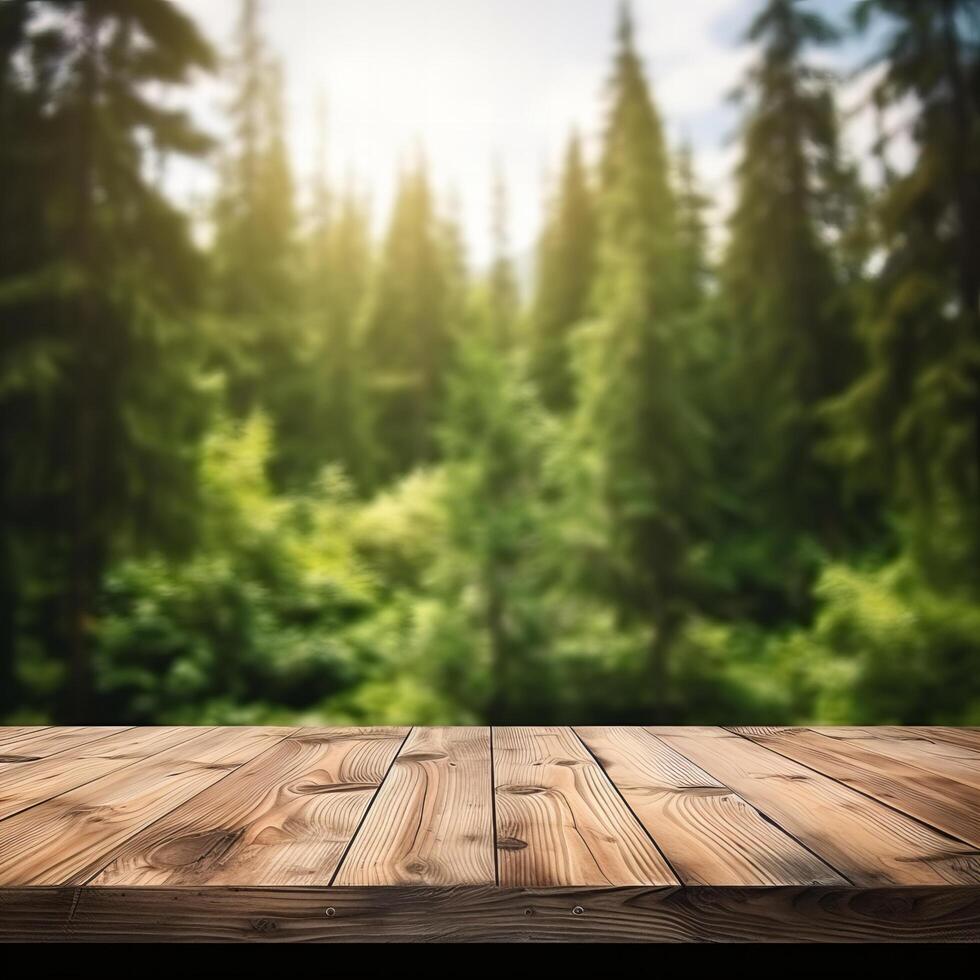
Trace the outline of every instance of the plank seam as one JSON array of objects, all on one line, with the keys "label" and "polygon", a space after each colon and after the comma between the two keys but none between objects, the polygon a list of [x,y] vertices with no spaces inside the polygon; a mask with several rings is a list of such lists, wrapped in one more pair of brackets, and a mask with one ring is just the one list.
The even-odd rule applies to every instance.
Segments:
[{"label": "plank seam", "polygon": [[497,821],[494,746],[494,736],[495,726],[491,725],[489,731],[490,773],[492,834],[495,886],[500,887],[499,855],[498,850],[498,834]]},{"label": "plank seam", "polygon": [[[733,795],[758,814],[764,820],[801,846],[805,850],[837,874],[852,887],[857,887],[851,878],[821,853],[802,839],[783,826],[766,812],[763,808],[736,791],[707,767],[697,762],[684,754],[681,747],[670,745],[648,729],[644,728],[645,732],[666,747],[671,748],[686,759],[689,763],[698,767],[725,786]],[[730,729],[721,726],[727,731]]]},{"label": "plank seam", "polygon": [[732,734],[747,741],[754,746],[800,766],[837,784],[845,790],[855,793],[869,800],[876,805],[883,806],[904,818],[912,821],[949,840],[970,848],[976,847],[971,842],[962,840],[954,835],[937,827],[920,818],[914,816],[883,800],[858,788],[845,783],[839,779],[768,746],[756,742],[751,738],[726,726],[721,726]]},{"label": "plank seam", "polygon": [[[825,738],[833,742],[840,748],[846,751],[851,741],[872,741],[880,747],[858,746],[873,755],[878,755],[903,769],[911,770],[910,775],[914,776],[916,771],[942,778],[973,790],[978,789],[975,784],[949,772],[927,767],[928,760],[910,761],[889,751],[888,736],[879,736],[874,739],[849,739],[842,736],[829,735],[826,730],[821,731],[814,727],[805,727],[804,730],[821,738]],[[933,745],[937,744],[935,740],[922,738]],[[956,743],[945,742],[941,745],[952,746]],[[948,761],[957,761],[954,757]],[[892,737],[891,742],[898,741]],[[915,741],[913,738],[906,741]]]},{"label": "plank seam", "polygon": [[[138,726],[119,726],[118,730],[112,731],[96,736],[89,740],[82,741],[75,744],[40,757],[40,760],[54,758],[66,752],[92,745],[94,743],[113,736],[123,734],[128,731],[132,731]],[[23,736],[10,743],[0,740],[0,749],[10,745],[16,748],[20,741],[25,741],[29,743],[34,736]],[[46,726],[44,731],[50,731],[58,726]]]},{"label": "plank seam", "polygon": [[169,750],[183,745],[212,730],[214,726],[207,726],[193,734],[143,758],[137,759],[110,771],[93,776],[84,782],[72,787],[67,788],[51,796],[33,803],[21,809],[0,818],[0,823],[15,816],[25,813],[34,808],[57,799],[66,794],[83,788],[100,779],[119,773],[146,762]]},{"label": "plank seam", "polygon": [[680,875],[668,856],[647,827],[635,812],[611,776],[606,772],[599,759],[580,735],[576,727],[569,726],[570,730],[596,764],[599,770],[621,800],[634,820],[642,829],[663,859],[677,883],[682,886],[686,884]]},{"label": "plank seam", "polygon": [[[203,788],[193,796],[175,806],[147,824],[134,830],[132,834],[116,844],[111,855],[107,855],[108,860],[98,868],[81,883],[83,887],[87,885],[113,863],[117,856],[119,851],[135,837],[147,831],[159,822],[170,816],[174,811],[190,803],[213,786],[217,786],[244,766],[254,761],[280,745],[284,741],[291,736],[286,734],[266,749],[245,760],[238,766],[230,770],[213,783]],[[187,743],[181,742],[169,748],[174,748]]]},{"label": "plank seam", "polygon": [[416,726],[410,726],[407,731],[397,749],[362,814],[353,833],[344,848],[340,858],[326,887],[334,887],[336,880],[342,869],[350,851],[375,803],[380,791]]},{"label": "plank seam", "polygon": [[[922,738],[932,744],[942,743],[942,745],[957,746],[955,747],[964,748],[975,754],[980,755],[980,741],[969,744],[950,738],[948,732],[944,731],[951,726],[938,726],[945,730],[935,735],[931,730],[935,726],[912,726],[921,729],[930,730],[928,736],[923,735]],[[968,727],[954,729],[960,733],[970,733],[977,734],[980,739],[980,732],[976,729]]]}]

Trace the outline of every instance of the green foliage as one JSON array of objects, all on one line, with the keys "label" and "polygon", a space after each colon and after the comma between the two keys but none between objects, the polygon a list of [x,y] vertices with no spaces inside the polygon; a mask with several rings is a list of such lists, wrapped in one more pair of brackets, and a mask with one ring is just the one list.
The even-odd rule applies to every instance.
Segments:
[{"label": "green foliage", "polygon": [[535,295],[532,313],[532,356],[533,372],[545,404],[553,409],[567,410],[573,402],[574,382],[570,336],[573,328],[587,317],[594,278],[597,225],[594,195],[579,138],[573,134],[569,141],[558,188],[550,207],[539,245]]},{"label": "green foliage", "polygon": [[746,34],[755,56],[741,91],[740,157],[729,237],[716,269],[692,151],[669,147],[624,7],[596,162],[573,136],[546,207],[533,288],[526,305],[508,248],[504,183],[494,178],[492,263],[477,275],[467,270],[461,233],[419,154],[402,172],[385,232],[376,243],[363,189],[334,186],[324,164],[325,128],[311,187],[297,187],[285,135],[282,66],[263,38],[258,0],[243,0],[227,71],[233,93],[207,249],[192,247],[189,223],[152,178],[157,155],[204,153],[209,141],[161,94],[215,61],[190,19],[164,0],[0,3],[0,720],[17,722],[434,724],[603,722],[980,724],[978,228],[978,27],[970,1],[865,0],[856,15],[881,44],[872,95],[878,111],[913,111],[910,165],[863,189],[841,150],[833,80],[810,56],[838,35],[810,2],[766,0]]},{"label": "green foliage", "polygon": [[980,61],[975,4],[953,0],[939,4],[907,4],[875,0],[858,6],[858,23],[881,19],[885,30],[879,56],[882,72],[873,94],[879,110],[913,99],[922,108],[911,131],[916,159],[906,174],[891,175],[872,212],[884,263],[873,284],[863,324],[870,360],[869,369],[827,412],[837,429],[830,448],[838,462],[914,516],[912,543],[918,559],[939,586],[966,581],[977,588],[980,557],[980,351],[980,192],[980,115],[976,95],[980,85]]},{"label": "green foliage", "polygon": [[445,377],[452,349],[453,316],[460,310],[457,274],[461,262],[454,250],[454,239],[439,216],[424,163],[418,159],[403,173],[380,259],[380,266],[367,301],[363,341],[363,363],[370,378],[369,392],[372,417],[372,443],[375,448],[373,485],[407,472],[413,465],[431,460],[435,454],[435,429],[442,415]]}]

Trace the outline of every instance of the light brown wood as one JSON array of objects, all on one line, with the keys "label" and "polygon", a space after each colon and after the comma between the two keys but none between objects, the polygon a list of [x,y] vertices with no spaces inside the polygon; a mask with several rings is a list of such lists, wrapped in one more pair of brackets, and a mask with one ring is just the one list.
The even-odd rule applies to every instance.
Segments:
[{"label": "light brown wood", "polygon": [[917,766],[902,763],[888,756],[866,750],[864,741],[834,739],[814,730],[795,728],[732,728],[734,732],[742,734],[761,745],[818,771],[955,837],[980,848],[980,790]]},{"label": "light brown wood", "polygon": [[52,728],[48,727],[9,729],[0,729],[0,773],[12,766],[33,762],[103,738],[126,729],[120,726],[110,727],[79,726],[80,727]]},{"label": "light brown wood", "polygon": [[117,848],[113,861],[92,880],[93,885],[174,885],[328,885],[344,851],[409,729],[375,728],[339,729],[305,729],[274,745],[229,776],[173,810]]},{"label": "light brown wood", "polygon": [[239,729],[203,729],[185,742],[145,759],[140,765],[109,774],[0,821],[0,885],[82,884],[104,865],[113,849],[133,834],[219,780],[288,733],[282,729],[243,728]]},{"label": "light brown wood", "polygon": [[570,728],[494,728],[493,736],[499,882],[503,886],[624,885],[678,883],[669,866],[603,772]]},{"label": "light brown wood", "polygon": [[0,770],[0,820],[112,772],[123,769],[161,751],[189,740],[199,730],[179,727],[122,729],[109,735],[62,750],[53,755]]},{"label": "light brown wood", "polygon": [[932,772],[963,783],[976,789],[980,789],[980,754],[968,748],[926,736],[910,736],[905,730],[890,728],[860,728],[854,727],[832,728],[817,727],[813,730],[837,741],[865,749],[872,753]]},{"label": "light brown wood", "polygon": [[41,888],[0,890],[0,941],[153,942],[575,942],[977,942],[980,938],[980,889],[951,887],[856,889],[825,887],[503,889],[486,885],[443,888],[413,887],[377,888]]},{"label": "light brown wood", "polygon": [[14,742],[27,735],[33,734],[44,731],[48,726],[0,726],[0,749],[9,742]]},{"label": "light brown wood", "polygon": [[815,884],[846,885],[848,881],[796,841],[767,820],[729,788],[642,728],[588,727],[575,729],[659,846],[684,884],[743,885]]},{"label": "light brown wood", "polygon": [[940,742],[945,742],[966,748],[975,753],[980,753],[980,728],[957,728],[937,726],[927,726],[917,727],[913,726],[900,729],[910,738],[923,738]]},{"label": "light brown wood", "polygon": [[469,728],[414,728],[398,755],[335,879],[337,885],[474,885],[495,883],[493,806],[490,759],[490,729],[477,727]]},{"label": "light brown wood", "polygon": [[968,776],[977,758],[972,731],[892,728],[881,730],[603,728],[401,729],[22,729],[0,733],[10,746],[35,746],[51,755],[0,765],[0,939],[382,941],[954,940],[980,940],[980,848],[975,841],[978,790],[948,771]]},{"label": "light brown wood", "polygon": [[648,730],[730,787],[856,884],[866,886],[889,884],[980,884],[980,854],[974,847],[948,837],[835,781],[722,728],[652,728]]}]

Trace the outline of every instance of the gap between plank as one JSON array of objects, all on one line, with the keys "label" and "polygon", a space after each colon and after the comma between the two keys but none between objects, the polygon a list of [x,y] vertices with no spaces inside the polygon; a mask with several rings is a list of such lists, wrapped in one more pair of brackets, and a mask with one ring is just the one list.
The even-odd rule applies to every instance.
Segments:
[{"label": "gap between plank", "polygon": [[492,820],[492,835],[495,884],[498,888],[500,884],[497,817],[496,808],[495,766],[493,742],[495,726],[491,725],[489,729],[490,771],[491,804]]},{"label": "gap between plank", "polygon": [[596,764],[604,778],[612,787],[623,803],[634,820],[642,829],[663,859],[679,885],[687,884],[680,875],[668,856],[647,827],[634,811],[614,781],[604,768],[596,755],[582,738],[574,726],[568,726],[573,735],[580,743]]},{"label": "gap between plank", "polygon": [[[732,795],[740,800],[747,806],[759,814],[761,818],[791,839],[853,887],[854,883],[850,877],[833,864],[828,859],[802,839],[784,827],[767,813],[762,807],[752,802],[741,794],[735,791],[724,781],[704,766],[693,760],[682,752],[681,747],[674,746],[662,740],[654,733],[645,728],[646,734],[655,739],[661,744],[679,754],[691,764],[701,769],[726,787]],[[731,731],[726,726],[720,726],[726,731]]]},{"label": "gap between plank", "polygon": [[333,887],[336,880],[342,868],[351,848],[376,800],[379,793],[412,732],[415,726],[410,726],[380,781],[363,812],[353,833],[344,848],[340,858],[326,887]]},{"label": "gap between plank", "polygon": [[962,840],[954,835],[904,811],[893,805],[867,792],[843,782],[839,779],[768,746],[759,744],[748,737],[726,726],[722,726],[726,730],[756,746],[832,781],[844,788],[891,810],[905,819],[911,820],[947,839],[963,845],[968,848],[976,848],[971,842]]},{"label": "gap between plank", "polygon": [[[181,803],[144,826],[137,829],[122,841],[116,845],[116,849],[122,848],[130,840],[169,816],[176,810],[185,805],[190,803],[213,786],[217,786],[244,766],[252,762],[276,748],[284,741],[292,737],[293,729],[286,729],[290,733],[285,735],[266,749],[244,761],[238,766],[230,770],[213,783],[206,787],[190,798]],[[81,887],[88,886],[91,881],[100,874],[115,860],[115,852],[106,862],[85,879]],[[171,747],[175,748],[186,743],[182,742]],[[216,729],[225,726],[212,726]]]},{"label": "gap between plank", "polygon": [[[119,726],[117,730],[104,733],[96,736],[90,740],[83,741],[44,756],[38,757],[37,761],[43,761],[49,759],[70,751],[92,745],[97,742],[115,735],[121,735],[128,731],[133,731],[137,726]],[[57,730],[59,726],[45,726],[43,730],[48,731]],[[94,728],[99,726],[77,726]],[[24,740],[29,740],[26,736]]]},{"label": "gap between plank", "polygon": [[[84,782],[29,805],[20,810],[0,818],[0,825],[5,820],[29,811],[31,809],[57,799],[61,796],[79,789],[107,776],[115,774],[144,763],[170,749],[184,745],[200,735],[213,730],[216,726],[203,726],[185,739],[173,743],[167,747],[142,758],[134,760],[113,770],[93,776]],[[161,726],[165,727],[181,727],[179,726]],[[138,729],[141,726],[133,726]]]}]

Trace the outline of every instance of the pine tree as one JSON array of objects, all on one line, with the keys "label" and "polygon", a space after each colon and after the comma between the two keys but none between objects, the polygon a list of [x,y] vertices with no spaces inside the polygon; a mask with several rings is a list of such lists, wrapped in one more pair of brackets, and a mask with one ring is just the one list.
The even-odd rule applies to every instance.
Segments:
[{"label": "pine tree", "polygon": [[487,283],[490,330],[496,345],[502,350],[506,349],[513,343],[519,307],[518,289],[514,269],[509,250],[508,215],[507,191],[501,170],[498,166],[494,172],[492,193],[491,228],[494,251]]},{"label": "pine tree", "polygon": [[387,480],[435,457],[436,449],[435,429],[442,414],[445,379],[452,348],[454,315],[458,312],[455,282],[457,259],[451,255],[445,223],[438,213],[424,163],[416,159],[402,175],[365,316],[363,353],[373,417],[372,440],[376,456],[374,481]]},{"label": "pine tree", "polygon": [[708,258],[708,233],[705,213],[710,203],[699,187],[694,165],[693,151],[689,143],[683,143],[676,155],[675,178],[678,218],[678,243],[681,284],[681,304],[691,311],[699,309],[706,298],[710,279],[710,270]]},{"label": "pine tree", "polygon": [[574,387],[569,339],[571,331],[587,316],[593,283],[597,232],[594,195],[589,178],[579,137],[574,133],[569,140],[557,192],[549,210],[539,245],[535,292],[532,315],[533,374],[547,406],[556,410],[566,410],[571,407]]},{"label": "pine tree", "polygon": [[[446,468],[445,501],[450,539],[458,553],[442,576],[455,606],[461,594],[473,595],[473,627],[488,651],[487,690],[484,708],[486,720],[496,723],[529,723],[534,716],[534,706],[546,701],[534,679],[542,679],[541,653],[547,627],[541,622],[542,594],[547,586],[539,558],[548,511],[544,467],[548,446],[548,428],[518,353],[501,349],[493,332],[475,323],[461,341],[448,384],[448,408],[439,436]],[[474,314],[490,322],[493,311],[482,307]]]},{"label": "pine tree", "polygon": [[339,464],[357,485],[364,485],[369,454],[363,368],[357,330],[368,287],[373,259],[368,208],[363,196],[352,184],[336,195],[330,188],[322,171],[314,182],[313,226],[309,237],[306,303],[310,334],[315,339],[314,369],[311,373],[313,407],[302,435],[311,445],[317,445],[325,461]]},{"label": "pine tree", "polygon": [[[828,432],[819,415],[822,404],[845,389],[861,364],[855,333],[851,278],[843,245],[857,189],[855,176],[842,157],[830,75],[805,61],[809,48],[833,42],[838,34],[826,20],[797,0],[769,0],[752,23],[745,38],[760,47],[738,96],[743,108],[741,158],[736,171],[737,198],[722,268],[723,299],[730,333],[727,343],[732,353],[726,378],[719,379],[730,404],[725,418],[718,419],[720,437],[718,483],[728,487],[728,530],[718,531],[722,547],[731,531],[739,592],[748,599],[759,596],[759,614],[773,618],[799,611],[808,600],[814,545],[841,550],[860,523],[847,505],[840,472],[823,459],[820,447]],[[748,567],[745,535],[764,545]]]},{"label": "pine tree", "polygon": [[198,352],[189,314],[200,288],[200,261],[189,241],[187,223],[146,177],[150,154],[201,154],[209,144],[182,112],[164,108],[149,91],[186,82],[194,69],[212,67],[213,54],[188,17],[163,0],[123,4],[95,1],[83,4],[32,4],[19,36],[25,61],[33,66],[27,83],[44,96],[44,124],[39,127],[37,148],[46,166],[29,192],[42,202],[38,218],[42,247],[24,251],[29,264],[13,272],[5,263],[2,299],[20,303],[21,351],[40,372],[18,393],[33,422],[29,483],[46,488],[49,516],[35,543],[46,569],[42,592],[62,599],[43,631],[54,660],[67,659],[69,676],[61,716],[84,720],[92,706],[91,635],[104,568],[120,547],[142,540],[162,545],[179,543],[192,526],[196,450],[205,406],[195,382]]},{"label": "pine tree", "polygon": [[304,486],[326,459],[317,442],[306,437],[316,382],[316,342],[306,331],[299,300],[301,264],[294,184],[285,133],[283,68],[262,42],[259,0],[243,0],[229,73],[235,89],[231,110],[233,129],[222,163],[222,182],[215,209],[215,299],[219,322],[216,329],[217,359],[225,374],[230,410],[241,416],[260,408],[270,416],[276,433],[276,451],[269,465],[277,486]]},{"label": "pine tree", "polygon": [[867,0],[858,6],[855,19],[863,30],[875,24],[882,33],[876,64],[883,70],[872,97],[881,110],[913,103],[918,111],[910,130],[915,159],[906,173],[889,169],[884,190],[874,210],[874,224],[884,262],[873,286],[863,327],[870,358],[869,370],[835,406],[837,456],[911,516],[916,556],[939,585],[960,587],[973,581],[980,556],[980,521],[976,504],[980,490],[980,80],[980,23],[975,0],[938,0],[932,4],[898,0]]},{"label": "pine tree", "polygon": [[677,202],[670,183],[670,167],[662,129],[634,44],[631,17],[624,7],[611,89],[611,103],[602,156],[599,210],[600,231],[595,299],[597,322],[584,337],[582,418],[608,526],[607,584],[625,617],[650,626],[648,703],[663,717],[670,699],[668,654],[688,602],[685,567],[690,538],[690,515],[696,499],[699,448],[693,413],[682,389],[679,351],[685,341],[679,331],[682,301]]},{"label": "pine tree", "polygon": [[[36,273],[50,261],[49,246],[45,232],[45,176],[51,163],[50,131],[42,109],[51,97],[49,64],[61,54],[57,49],[46,51],[34,40],[28,41],[31,11],[27,4],[0,5],[0,188],[0,313],[4,323],[0,336],[0,720],[23,699],[17,668],[18,635],[25,629],[29,592],[40,576],[33,560],[42,550],[36,545],[57,498],[38,471],[37,431],[43,431],[45,402],[57,382],[58,341],[51,331],[43,330],[48,282]],[[31,79],[17,69],[17,60],[31,52]]]}]

